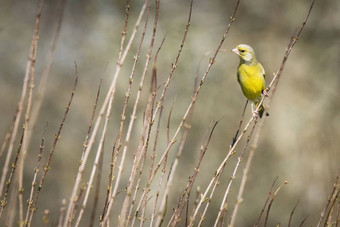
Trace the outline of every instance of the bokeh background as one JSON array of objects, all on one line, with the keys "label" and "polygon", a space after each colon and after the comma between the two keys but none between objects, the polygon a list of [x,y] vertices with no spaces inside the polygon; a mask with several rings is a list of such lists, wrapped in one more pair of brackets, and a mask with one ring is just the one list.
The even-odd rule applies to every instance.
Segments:
[{"label": "bokeh background", "polygon": [[[271,106],[250,171],[243,202],[240,208],[236,226],[252,226],[256,221],[275,177],[281,182],[287,179],[289,183],[283,187],[272,206],[269,222],[270,226],[280,223],[287,224],[291,210],[299,200],[293,221],[297,225],[308,215],[306,226],[315,225],[331,191],[335,179],[340,173],[340,104],[339,100],[340,76],[340,1],[325,0],[316,2],[306,27],[288,59]],[[99,106],[103,100],[113,75],[118,54],[125,13],[125,1],[90,1],[67,1],[61,30],[43,104],[28,153],[25,175],[26,194],[29,190],[41,137],[46,121],[50,122],[46,136],[46,150],[50,149],[72,88],[75,76],[74,61],[78,64],[79,82],[73,104],[57,147],[40,201],[40,208],[37,212],[37,220],[45,208],[49,209],[51,220],[57,220],[61,201],[70,195],[100,78],[104,77]],[[291,36],[301,24],[309,8],[311,1],[243,0],[240,4],[235,21],[198,97],[192,120],[192,126],[183,153],[169,199],[169,211],[174,206],[197,162],[200,148],[205,132],[212,121],[220,119],[211,140],[196,183],[204,190],[220,162],[224,157],[237,128],[245,101],[236,79],[236,70],[239,60],[230,50],[240,43],[246,43],[254,48],[258,58],[267,72],[267,84],[279,67]],[[169,132],[173,134],[191,100],[195,75],[202,76],[213,52],[217,47],[237,1],[210,0],[195,0],[193,7],[191,25],[186,42],[165,101],[163,131],[158,147],[160,153],[166,145],[166,119],[174,102]],[[0,7],[0,142],[11,125],[21,93],[26,64],[33,32],[35,16],[38,1],[26,0],[13,1],[1,0]],[[159,18],[154,53],[165,35],[165,41],[158,58],[158,81],[160,85],[165,82],[177,53],[183,34],[189,10],[189,0],[161,1]],[[57,20],[57,1],[46,1],[42,12],[36,66],[36,81],[40,79]],[[122,107],[137,43],[135,42],[123,67],[118,83],[104,156],[109,160],[113,139],[117,135]],[[228,164],[212,203],[204,226],[209,226],[215,220],[220,201],[237,159],[236,154]],[[151,35],[154,10],[153,1],[149,25],[137,68],[128,114],[130,116]],[[151,73],[149,69],[142,95],[142,103],[139,110],[128,157],[130,163],[138,141]],[[143,1],[132,0],[128,32],[129,37]],[[237,174],[228,205],[232,209],[242,173],[241,169]],[[102,189],[104,193],[107,175],[105,171]],[[245,118],[251,117],[249,106]],[[124,177],[129,177],[129,171],[124,171]],[[138,42],[141,34],[141,29],[136,37]],[[125,196],[121,193],[117,203]],[[128,180],[124,178],[121,189]],[[243,141],[237,152],[242,150]],[[169,156],[174,158],[175,150]]]}]

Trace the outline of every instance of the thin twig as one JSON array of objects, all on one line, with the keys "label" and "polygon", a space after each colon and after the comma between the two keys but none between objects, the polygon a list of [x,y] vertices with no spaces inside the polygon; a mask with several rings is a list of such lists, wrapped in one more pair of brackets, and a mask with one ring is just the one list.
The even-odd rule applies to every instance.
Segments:
[{"label": "thin twig", "polygon": [[332,202],[332,203],[329,208],[324,225],[325,226],[331,226],[332,224],[332,212],[333,214],[335,204],[338,200],[338,199],[340,192],[340,184],[337,183],[338,179],[338,177],[337,177],[335,185],[335,189],[336,188],[333,194],[334,195],[331,195],[330,199]]},{"label": "thin twig", "polygon": [[[197,98],[198,92],[196,91],[195,95],[197,96],[192,98],[192,101],[182,119],[175,133],[159,161],[157,165],[156,166],[151,178],[150,177],[150,182],[147,183],[150,184],[156,175],[160,167],[166,156],[167,156],[170,149],[175,142],[178,135],[184,123],[187,118],[190,111]],[[168,78],[168,80],[165,86],[169,85],[171,78],[176,67],[177,62],[184,45],[184,42],[186,38],[190,24],[193,0],[192,0],[190,6],[190,8],[189,15],[184,34],[178,54],[173,65],[172,69]],[[163,88],[163,92],[157,106],[155,110],[154,117],[156,116],[157,111],[160,107],[165,94],[165,90]],[[144,191],[142,197],[143,197],[145,193]],[[153,117],[152,121],[154,121]]]},{"label": "thin twig", "polygon": [[[144,114],[144,125],[142,129],[139,145],[136,152],[133,164],[133,168],[139,168],[139,173],[137,178],[137,182],[135,187],[134,200],[136,199],[137,192],[140,187],[141,177],[142,179],[143,170],[149,144],[151,131],[154,122],[150,120],[153,118],[153,113],[156,94],[157,89],[156,78],[156,69],[154,66],[152,75],[148,101]],[[147,183],[144,189],[145,194],[141,197],[135,212],[136,213],[132,220],[131,226],[134,226],[137,216],[140,221],[140,226],[142,226],[145,220],[143,216],[145,215],[145,211],[144,206],[146,209],[147,198],[149,190],[149,184]],[[142,214],[139,218],[138,215],[142,202],[143,204]],[[132,210],[133,204],[132,202],[130,210]],[[126,223],[126,226],[128,226],[129,219]],[[134,179],[131,176],[130,179]]]},{"label": "thin twig", "polygon": [[259,223],[261,219],[266,207],[269,200],[271,196],[273,188],[278,178],[279,177],[276,177],[268,193],[268,195],[266,199],[265,203],[260,213],[257,221],[255,225],[254,225],[255,227],[259,226]]},{"label": "thin twig", "polygon": [[4,138],[4,140],[1,146],[0,151],[0,161],[1,159],[3,154],[5,149],[6,149],[7,144],[9,140],[11,137],[12,132],[13,128],[11,126],[10,128],[6,134]]},{"label": "thin twig", "polygon": [[[193,212],[193,214],[191,217],[191,221],[189,226],[193,226],[194,222],[194,218],[195,212],[197,212],[199,208],[202,204],[206,202],[206,205],[203,212],[202,213],[199,221],[198,226],[201,226],[205,219],[205,215],[212,200],[213,195],[217,187],[220,183],[220,177],[221,177],[223,169],[225,168],[226,163],[226,161],[224,166],[222,166],[221,171],[219,173],[215,172],[216,175],[214,175],[214,182],[211,182],[211,184],[214,183],[214,185],[208,198],[207,196],[208,190],[202,195],[201,196],[200,200],[197,205]],[[205,198],[203,201],[202,198]],[[210,186],[211,188],[211,185]]]},{"label": "thin twig", "polygon": [[339,177],[336,177],[336,180],[333,186],[332,192],[331,193],[323,210],[320,215],[320,216],[317,226],[318,227],[320,226],[323,219],[328,208],[328,207],[332,201],[333,196],[335,195],[337,190]]},{"label": "thin twig", "polygon": [[[81,157],[79,165],[80,163],[80,167],[83,162],[85,152],[88,145],[89,139],[89,138],[93,124],[93,122],[95,115],[97,107],[99,97],[101,89],[102,83],[102,79],[101,77],[100,82],[97,91],[95,102],[93,106],[92,114],[90,120],[86,137],[84,142],[83,143],[83,148]],[[75,211],[74,209],[70,215],[68,222],[71,223],[74,217]],[[76,207],[76,203],[80,200],[80,196],[76,196],[76,197],[72,202],[74,207],[75,205]],[[82,193],[84,191],[81,189],[80,193]],[[66,215],[65,218],[66,220]],[[66,221],[65,219],[64,222]]]},{"label": "thin twig", "polygon": [[102,218],[106,215],[108,204],[109,206],[109,201],[112,189],[113,179],[114,181],[113,172],[115,164],[114,159],[115,155],[116,145],[117,140],[116,140],[113,146],[111,156],[110,171],[108,180],[108,184],[107,189],[106,198],[102,214],[100,218],[100,222],[104,219]]},{"label": "thin twig", "polygon": [[34,174],[31,188],[29,200],[28,198],[27,202],[28,206],[27,209],[25,221],[25,223],[28,223],[29,213],[30,215],[31,208],[33,201],[34,190],[36,186],[36,181],[38,174],[40,170],[41,159],[42,159],[44,148],[45,135],[48,124],[47,122],[46,124],[43,133],[42,140],[41,138],[40,150],[38,155],[37,164],[35,168],[34,169]]},{"label": "thin twig", "polygon": [[292,226],[291,225],[291,221],[296,208],[297,208],[297,206],[299,202],[298,200],[292,211],[290,215],[289,222],[288,223],[288,227]]},{"label": "thin twig", "polygon": [[[157,58],[160,51],[164,43],[165,37],[164,37],[155,55],[155,57],[153,67],[152,78],[150,92],[152,92],[152,113],[154,109],[154,102],[156,97],[157,87]],[[156,154],[156,146],[158,137],[159,127],[160,127],[161,113],[159,116],[159,121],[157,127],[157,133],[155,139],[152,153],[151,157],[151,161],[149,169],[148,178],[148,182],[149,182],[152,175],[153,168]],[[146,193],[144,196],[144,202],[142,210],[142,216],[141,220],[145,220],[145,213],[147,202],[148,193],[150,189],[150,185],[148,183],[145,188]],[[153,120],[152,122],[153,115],[151,113],[151,118],[149,124],[149,130],[150,130],[153,124]],[[169,115],[168,122],[170,122],[170,117],[172,108],[171,107]],[[157,5],[160,2],[156,2]],[[143,222],[141,222],[142,226]]]},{"label": "thin twig", "polygon": [[150,11],[150,7],[151,6],[147,5],[148,11],[147,9],[146,19],[141,37],[136,53],[134,57],[134,61],[128,83],[128,88],[126,92],[125,97],[124,104],[122,112],[121,117],[120,127],[117,140],[117,147],[114,162],[115,164],[118,157],[121,146],[121,143],[124,126],[125,121],[126,117],[126,113],[128,104],[130,98],[133,81],[135,74],[137,63],[139,59],[140,52],[144,39],[148,23],[149,15]]},{"label": "thin twig", "polygon": [[[189,177],[189,181],[187,186],[180,198],[179,198],[176,209],[175,209],[171,218],[169,222],[169,225],[174,226],[176,226],[180,220],[180,217],[184,208],[185,204],[187,204],[189,201],[190,194],[194,183],[199,172],[201,163],[208,148],[209,143],[212,137],[214,130],[216,127],[219,121],[216,121],[213,126],[207,139],[202,141],[205,141],[205,143],[201,145],[200,154],[198,161],[194,169],[194,171],[191,177]],[[183,200],[185,200],[184,204]]]},{"label": "thin twig", "polygon": [[299,226],[300,227],[302,227],[304,223],[307,219],[309,216],[306,216],[302,221]]},{"label": "thin twig", "polygon": [[[56,44],[60,33],[63,16],[65,5],[66,0],[60,0],[58,9],[59,13],[59,16],[57,24],[56,29],[53,36],[50,49],[47,56],[47,59],[37,91],[36,96],[35,94],[34,102],[32,106],[32,110],[30,111],[32,96],[32,90],[34,86],[33,82],[34,76],[34,64],[31,65],[31,78],[30,91],[28,101],[27,109],[25,119],[25,123],[27,132],[23,142],[23,151],[21,160],[19,166],[19,192],[23,190],[23,180],[24,164],[25,158],[31,139],[32,134],[37,120],[44,95],[46,88],[47,82],[52,64],[56,47]],[[23,202],[22,193],[19,193],[19,212],[20,220],[23,220]],[[23,221],[20,221],[20,226],[23,226]],[[36,57],[36,49],[34,55],[34,60]]]},{"label": "thin twig", "polygon": [[337,193],[335,193],[332,199],[333,200],[328,212],[325,222],[324,226],[328,226],[332,225],[331,222],[332,224],[331,218],[332,220],[332,215],[334,207],[335,204],[339,196],[340,191],[339,190],[339,186],[337,189]]},{"label": "thin twig", "polygon": [[[196,101],[201,88],[210,70],[210,69],[214,63],[216,58],[227,35],[230,29],[235,17],[238,7],[240,0],[238,0],[235,7],[234,11],[231,17],[230,16],[230,21],[223,36],[221,41],[216,50],[212,58],[210,58],[209,63],[205,72],[201,80],[199,85],[196,90],[191,102],[186,112],[183,117],[181,122],[176,132],[171,141],[174,142],[181,128],[189,113],[192,106]],[[160,163],[162,162],[163,158],[168,152],[172,144],[173,143],[170,143],[159,162]],[[158,168],[155,168],[155,173],[157,172]],[[194,222],[192,218],[191,223]],[[160,167],[160,164],[156,165]],[[200,204],[202,203],[201,199]],[[190,10],[190,14],[191,16],[191,12]],[[198,213],[194,212],[196,213],[194,216]],[[200,205],[197,207],[199,208]],[[191,7],[192,9],[192,4]]]},{"label": "thin twig", "polygon": [[[140,52],[144,39],[148,23],[149,16],[150,12],[150,5],[149,1],[145,2],[147,9],[146,19],[145,22],[144,27],[134,59],[134,62],[132,66],[132,70],[129,79],[129,83],[125,98],[123,109],[121,116],[121,120],[120,129],[118,135],[117,144],[118,144],[113,162],[114,166],[118,157],[121,146],[122,135],[123,131],[124,124],[126,117],[126,112],[128,103],[131,93],[132,85],[136,67],[139,59]],[[127,144],[128,139],[126,139],[125,142],[122,158],[123,161],[125,158],[126,150],[125,148]],[[114,203],[113,202],[114,196],[112,199],[110,195],[108,202],[108,204]],[[118,178],[117,176],[118,182],[120,179],[120,173],[118,173]],[[129,127],[130,131],[133,127]],[[131,118],[132,122],[134,119]],[[132,123],[130,120],[130,124]],[[129,133],[126,134],[129,135]],[[108,209],[108,207],[105,208]],[[110,193],[111,195],[111,190]]]},{"label": "thin twig", "polygon": [[256,149],[258,145],[259,140],[264,124],[264,118],[261,118],[258,127],[255,133],[254,139],[250,149],[247,161],[243,171],[241,182],[236,200],[236,201],[231,217],[229,225],[230,227],[234,227],[236,219],[239,207],[243,200],[243,195],[248,176],[248,174],[255,152]]},{"label": "thin twig", "polygon": [[[153,47],[157,28],[158,20],[158,10],[159,5],[156,0],[156,6],[155,19],[153,27],[153,31],[149,48],[146,56],[146,60],[141,79],[140,80],[139,86],[134,106],[131,116],[125,141],[124,146],[123,152],[120,163],[119,170],[112,195],[113,195],[112,200],[114,199],[117,192],[121,177],[126,155],[129,140],[130,140],[131,133],[134,123],[136,116],[137,107],[139,102],[145,78],[147,71],[152,55]],[[143,147],[140,151],[136,151],[140,154],[136,154],[133,163],[133,165],[126,190],[126,195],[122,207],[120,215],[120,223],[123,227],[125,225],[127,210],[130,202],[131,194],[140,159],[138,156],[142,154]],[[149,0],[148,2],[148,16],[150,11]],[[108,210],[110,210],[112,206],[109,206]],[[146,132],[146,130],[142,129],[142,131]],[[104,221],[105,223],[105,218]]]},{"label": "thin twig", "polygon": [[[170,189],[175,172],[176,172],[180,157],[181,157],[187,137],[188,133],[191,128],[191,123],[192,117],[194,110],[194,106],[193,106],[190,111],[189,115],[188,115],[186,123],[184,126],[184,131],[182,135],[176,157],[171,166],[163,195],[162,201],[158,212],[157,222],[156,226],[160,226],[160,225],[163,221],[164,216],[166,212],[166,208],[167,200]],[[198,69],[197,69],[194,82],[193,91],[193,96],[197,88],[198,74]],[[162,172],[161,178],[165,173],[165,171],[166,163],[164,160]]]},{"label": "thin twig", "polygon": [[33,216],[37,208],[37,204],[42,187],[48,171],[50,170],[50,165],[57,143],[59,140],[61,135],[62,129],[65,123],[66,118],[68,114],[75,92],[77,86],[78,78],[76,76],[72,92],[68,103],[65,110],[61,123],[57,132],[55,136],[54,142],[53,144],[46,163],[44,166],[44,170],[36,193],[34,201],[33,200],[29,221],[24,225],[29,226],[32,222]]},{"label": "thin twig", "polygon": [[244,155],[245,151],[248,146],[250,139],[252,136],[256,126],[257,122],[257,117],[254,121],[254,123],[251,131],[247,138],[247,140],[240,155],[239,154],[238,160],[231,176],[227,187],[223,198],[221,203],[219,212],[215,221],[215,225],[213,226],[217,227],[219,221],[223,212],[224,216],[226,213],[224,210],[227,204],[227,198],[231,189],[230,189],[234,179],[235,179],[236,175],[237,172]]},{"label": "thin twig", "polygon": [[172,67],[168,76],[167,80],[164,85],[162,93],[157,103],[158,103],[155,109],[155,111],[153,121],[154,121],[157,114],[163,104],[164,99],[168,88],[172,80],[174,72],[176,68],[184,46],[189,29],[190,25],[192,10],[193,0],[191,0],[188,18],[185,28],[185,29],[180,45],[180,47],[173,63],[172,62]]},{"label": "thin twig", "polygon": [[99,166],[98,168],[97,177],[96,175],[97,180],[95,184],[94,201],[92,206],[92,210],[91,215],[89,227],[93,227],[96,218],[96,214],[98,206],[98,201],[100,197],[99,195],[100,193],[100,189],[101,179],[103,167],[103,156],[104,158],[103,152],[104,148],[103,146],[101,153],[102,151],[98,165]]},{"label": "thin twig", "polygon": [[[145,4],[144,4],[136,21],[134,29],[131,35],[128,43],[124,50],[123,54],[119,53],[120,58],[118,60],[115,73],[109,89],[107,93],[103,103],[101,107],[92,132],[90,136],[89,141],[83,156],[82,162],[79,168],[75,183],[73,187],[68,206],[65,218],[64,227],[67,227],[67,223],[71,220],[69,220],[70,216],[73,212],[74,203],[72,202],[75,200],[76,196],[87,161],[91,150],[102,119],[104,115],[110,99],[111,93],[115,93],[117,79],[128,52],[129,52],[130,48],[138,30],[145,8]],[[123,44],[126,36],[126,32],[127,21],[123,29],[122,38],[122,44]],[[126,15],[125,21],[128,19]]]},{"label": "thin twig", "polygon": [[[112,191],[110,196],[106,214],[105,215],[102,220],[101,225],[102,226],[104,226],[108,220],[109,214],[115,199],[118,189],[118,187],[122,171],[123,171],[123,165],[125,158],[125,157],[127,150],[128,143],[130,139],[135,118],[137,106],[139,101],[139,98],[141,90],[141,86],[143,85],[144,79],[146,73],[146,69],[145,68],[141,81],[141,85],[136,98],[133,111],[131,115],[129,124],[124,144],[124,147],[121,159],[121,165],[117,167],[119,168],[118,173],[115,184]],[[150,9],[149,2],[148,0],[145,0],[143,7],[140,14],[139,20],[141,20],[142,13],[142,11],[144,15],[144,12],[147,7],[147,14],[145,23],[144,30],[145,31],[147,25],[149,14]],[[144,32],[143,31],[140,43],[140,46],[144,39]],[[117,151],[115,155],[115,160],[114,162],[115,164],[119,154]],[[138,58],[138,56],[135,56],[135,65]],[[131,75],[133,75],[134,71],[132,71]],[[117,146],[120,147],[120,145]]]},{"label": "thin twig", "polygon": [[269,205],[268,206],[266,215],[265,220],[264,227],[268,226],[267,225],[267,222],[269,217],[269,213],[274,200],[276,197],[279,191],[282,187],[284,185],[288,183],[288,182],[286,179],[277,189],[274,193],[271,200],[270,201]]},{"label": "thin twig", "polygon": [[[159,115],[156,133],[155,137],[154,142],[153,148],[151,156],[151,163],[149,169],[148,181],[149,181],[152,174],[153,169],[156,155],[156,150],[158,139],[160,128],[161,119],[162,115],[162,109],[163,111],[162,107]],[[153,222],[155,218],[156,213],[156,209],[160,192],[163,181],[164,176],[166,171],[166,162],[164,162],[164,163],[161,176],[159,182],[156,193],[156,196],[153,208],[152,215],[151,213],[150,227],[154,226],[153,225]],[[165,37],[163,37],[163,39],[156,53],[154,61],[154,68],[156,71],[157,64],[157,58],[162,46],[163,46],[165,39]],[[157,75],[155,70],[154,74],[155,74],[155,88],[157,91]]]},{"label": "thin twig", "polygon": [[66,201],[64,198],[62,201],[62,205],[60,209],[59,214],[58,227],[62,227],[62,224],[63,222],[66,209]]},{"label": "thin twig", "polygon": [[17,166],[17,162],[21,151],[22,145],[23,140],[25,131],[24,127],[23,126],[21,138],[17,151],[14,161],[12,162],[10,175],[9,176],[6,182],[6,187],[5,192],[3,198],[0,202],[0,207],[1,205],[0,212],[0,221],[2,216],[2,215],[5,208],[7,204],[7,198],[9,191],[10,185],[11,187],[13,177]]},{"label": "thin twig", "polygon": [[[150,227],[154,226],[153,225],[154,220],[156,216],[156,212],[158,200],[160,195],[161,188],[163,184],[163,180],[166,172],[166,166],[167,162],[165,161],[163,165],[162,171],[156,193],[156,197],[155,199],[150,222]],[[150,168],[151,174],[152,172],[153,166],[156,155],[156,146],[157,144],[160,127],[160,122],[162,115],[162,108],[159,115],[159,117],[157,127],[157,129],[154,142],[154,146],[151,158],[151,163]]]},{"label": "thin twig", "polygon": [[234,137],[233,138],[231,146],[233,146],[235,143],[237,139],[240,128],[241,130],[241,125],[242,125],[246,109],[248,103],[248,99],[247,99],[242,113],[241,118],[239,125],[239,126]]},{"label": "thin twig", "polygon": [[[33,92],[34,87],[35,71],[35,65],[37,53],[37,44],[39,35],[38,30],[35,30],[35,44],[32,53],[32,62],[30,72],[29,87],[28,93],[26,110],[24,118],[24,130],[30,130],[31,126],[29,123],[32,104]],[[19,202],[19,226],[22,227],[23,225],[24,215],[23,206],[24,208],[23,201],[23,176],[25,160],[28,146],[27,145],[27,138],[25,137],[23,138],[22,147],[21,158],[19,159],[18,168],[18,177],[17,181],[19,194],[18,196]],[[40,19],[40,14],[39,16],[39,21]]]},{"label": "thin twig", "polygon": [[337,211],[336,220],[335,218],[336,222],[336,224],[335,222],[336,227],[338,227],[338,225],[340,222],[340,217],[339,219],[340,215],[340,201],[338,201]]},{"label": "thin twig", "polygon": [[79,226],[84,212],[89,198],[90,190],[92,189],[92,185],[99,162],[100,159],[103,154],[103,152],[107,128],[111,114],[113,98],[114,94],[112,92],[110,98],[110,99],[105,118],[105,120],[99,144],[92,169],[87,185],[87,186],[84,198],[77,220],[75,224],[75,227]]},{"label": "thin twig", "polygon": [[74,201],[74,208],[72,213],[70,217],[70,221],[69,225],[72,226],[73,222],[77,212],[78,212],[78,208],[81,207],[81,204],[80,204],[82,200],[82,198],[88,186],[86,183],[82,183],[84,184],[80,187],[78,194],[76,196],[76,201]]},{"label": "thin twig", "polygon": [[14,119],[15,119],[13,130],[10,141],[5,162],[3,168],[2,174],[0,182],[0,198],[2,195],[9,164],[13,149],[21,116],[26,95],[27,91],[30,72],[32,64],[34,64],[35,60],[35,58],[34,58],[37,46],[39,28],[40,24],[40,18],[44,0],[40,0],[35,20],[35,25],[34,32],[30,49],[27,63],[26,68],[20,101],[18,103],[16,114]]}]

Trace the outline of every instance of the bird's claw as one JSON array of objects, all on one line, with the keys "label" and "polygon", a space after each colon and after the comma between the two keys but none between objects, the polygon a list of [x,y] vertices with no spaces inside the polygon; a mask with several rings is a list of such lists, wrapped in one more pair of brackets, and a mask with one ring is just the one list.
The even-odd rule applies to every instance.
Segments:
[{"label": "bird's claw", "polygon": [[259,116],[258,112],[256,111],[252,111],[252,114],[253,118],[258,118]]},{"label": "bird's claw", "polygon": [[266,88],[265,91],[264,89],[262,93],[264,94],[264,96],[269,97],[269,95]]}]

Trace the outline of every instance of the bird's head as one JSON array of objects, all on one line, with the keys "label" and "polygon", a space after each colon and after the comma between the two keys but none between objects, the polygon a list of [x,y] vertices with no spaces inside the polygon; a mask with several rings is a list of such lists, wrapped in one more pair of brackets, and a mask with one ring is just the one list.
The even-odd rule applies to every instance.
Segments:
[{"label": "bird's head", "polygon": [[241,61],[245,62],[246,63],[254,63],[252,62],[256,61],[254,49],[248,45],[244,44],[241,44],[239,45],[233,49],[231,50],[235,53],[240,56]]}]

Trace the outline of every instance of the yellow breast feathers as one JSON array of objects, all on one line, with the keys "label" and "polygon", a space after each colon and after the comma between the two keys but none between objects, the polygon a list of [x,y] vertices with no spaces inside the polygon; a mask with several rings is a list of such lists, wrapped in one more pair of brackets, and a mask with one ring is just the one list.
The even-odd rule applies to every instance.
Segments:
[{"label": "yellow breast feathers", "polygon": [[251,64],[241,63],[238,68],[237,75],[238,81],[240,85],[244,95],[246,96],[246,98],[255,103],[261,100],[262,92],[265,88],[265,80],[264,75],[265,73],[263,68],[261,64],[257,62],[256,64]]}]

